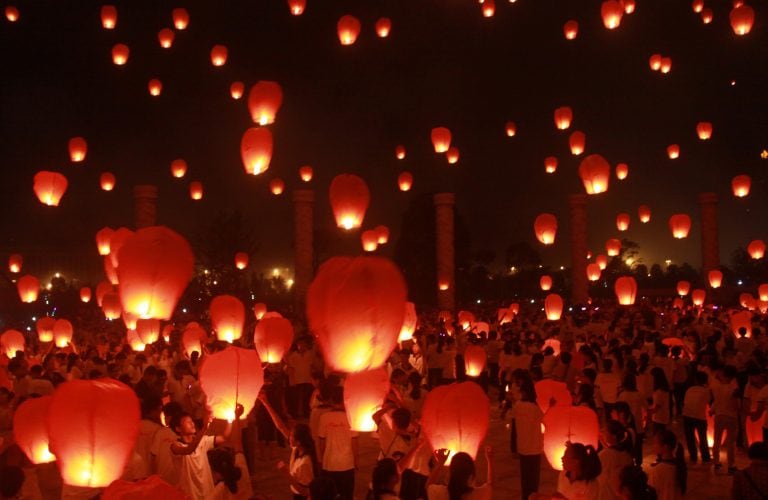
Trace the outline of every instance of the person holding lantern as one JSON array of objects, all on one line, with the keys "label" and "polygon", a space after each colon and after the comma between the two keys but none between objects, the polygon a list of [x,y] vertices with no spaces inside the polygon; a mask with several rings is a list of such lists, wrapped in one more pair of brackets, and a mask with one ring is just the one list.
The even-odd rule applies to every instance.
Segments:
[{"label": "person holding lantern", "polygon": [[487,466],[487,481],[479,486],[475,486],[476,478],[476,463],[468,453],[458,452],[451,459],[447,484],[436,484],[450,453],[449,450],[435,450],[435,456],[438,466],[434,468],[427,481],[427,500],[452,500],[456,499],[467,500],[490,500],[492,496],[493,458],[491,446],[486,446],[485,451]]}]

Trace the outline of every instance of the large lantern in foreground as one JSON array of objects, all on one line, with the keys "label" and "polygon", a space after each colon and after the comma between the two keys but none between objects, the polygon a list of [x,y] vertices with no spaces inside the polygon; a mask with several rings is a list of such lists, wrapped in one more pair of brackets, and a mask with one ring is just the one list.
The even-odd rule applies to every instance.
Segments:
[{"label": "large lantern in foreground", "polygon": [[558,225],[556,217],[552,214],[546,213],[542,213],[535,218],[534,225],[534,230],[537,238],[543,245],[549,245],[554,244]]},{"label": "large lantern in foreground", "polygon": [[386,369],[381,368],[349,374],[346,378],[344,385],[344,397],[345,409],[351,429],[355,431],[368,432],[376,430],[376,424],[372,418],[373,414],[380,410],[390,389],[389,379]]},{"label": "large lantern in foreground", "polygon": [[248,174],[257,175],[261,174],[269,168],[273,150],[273,141],[272,134],[268,128],[264,127],[251,127],[244,132],[241,141],[241,158],[245,169]]},{"label": "large lantern in foreground", "polygon": [[674,238],[679,239],[683,239],[687,237],[691,228],[691,218],[686,214],[673,214],[669,220],[669,226]]},{"label": "large lantern in foreground", "polygon": [[633,305],[636,299],[637,287],[636,280],[630,276],[624,276],[617,279],[614,286],[616,296],[619,304],[622,305]]},{"label": "large lantern in foreground", "polygon": [[248,107],[253,122],[263,126],[274,123],[277,113],[281,106],[283,98],[282,88],[277,82],[271,81],[259,81],[250,88],[248,99]]},{"label": "large lantern in foreground", "polygon": [[25,339],[23,334],[16,330],[6,330],[0,337],[0,347],[3,353],[9,358],[15,358],[17,351],[24,352],[25,350]]},{"label": "large lantern in foreground", "polygon": [[68,186],[68,182],[66,177],[60,173],[48,171],[41,171],[35,174],[33,181],[33,189],[40,202],[48,206],[58,206],[61,199],[66,191]]},{"label": "large lantern in foreground", "polygon": [[290,348],[292,344],[294,336],[294,329],[292,324],[288,319],[282,318],[267,318],[259,322],[255,328],[253,339],[255,348],[258,353],[261,360],[268,363],[279,363]]},{"label": "large lantern in foreground", "polygon": [[32,303],[36,301],[38,297],[40,289],[39,281],[35,276],[29,275],[24,275],[17,282],[17,289],[21,301],[25,303]]},{"label": "large lantern in foreground", "polygon": [[199,372],[200,385],[206,395],[207,401],[214,417],[232,422],[235,418],[236,406],[240,403],[244,408],[244,415],[248,414],[253,407],[263,384],[263,371],[260,358],[256,351],[230,346],[224,350],[205,357]]},{"label": "large lantern in foreground", "polygon": [[550,294],[545,298],[544,307],[546,316],[548,321],[556,321],[560,319],[562,314],[563,308],[563,301],[560,295],[556,294]]},{"label": "large lantern in foreground", "polygon": [[105,487],[121,476],[133,448],[139,429],[140,416],[139,401],[133,390],[122,383],[109,379],[76,380],[60,385],[54,393],[48,409],[47,426],[51,452],[55,455],[58,467],[65,484],[93,488]]},{"label": "large lantern in foreground", "polygon": [[361,26],[360,22],[356,17],[349,15],[343,15],[337,23],[337,31],[338,37],[342,45],[351,45],[355,43],[360,32]]},{"label": "large lantern in foreground", "polygon": [[730,24],[735,34],[740,35],[745,35],[750,32],[754,23],[755,14],[754,9],[745,3],[740,3],[742,4],[732,9],[729,15]]},{"label": "large lantern in foreground", "polygon": [[470,377],[479,377],[485,369],[487,361],[487,354],[484,348],[480,346],[472,344],[466,347],[464,354],[465,374]]},{"label": "large lantern in foreground", "polygon": [[562,470],[562,459],[568,442],[587,445],[591,445],[596,448],[598,444],[600,430],[597,415],[591,408],[584,406],[553,406],[547,411],[543,418],[544,434],[544,452],[549,463],[556,470]]},{"label": "large lantern in foreground", "polygon": [[423,406],[421,422],[423,431],[433,450],[447,449],[449,453],[448,461],[458,452],[466,452],[474,458],[487,433],[490,417],[490,402],[483,390],[473,381],[440,386],[434,389],[428,393]]},{"label": "large lantern in foreground", "polygon": [[611,168],[605,158],[598,154],[592,154],[583,159],[579,167],[579,174],[581,178],[587,194],[598,194],[607,191],[611,174]]},{"label": "large lantern in foreground", "polygon": [[119,264],[117,271],[120,287],[119,292],[123,310],[136,315],[140,318],[154,318],[164,320],[169,320],[180,297],[194,273],[194,257],[188,243],[182,236],[163,226],[153,226],[140,229],[126,240],[119,252]]},{"label": "large lantern in foreground", "polygon": [[326,361],[333,369],[346,372],[354,372],[377,368],[383,365],[396,345],[403,321],[407,292],[404,280],[398,268],[389,260],[377,257],[334,257],[325,262],[320,268],[308,291],[307,298],[307,315],[311,329],[315,332]]},{"label": "large lantern in foreground", "polygon": [[216,333],[219,340],[225,341],[230,343],[238,339],[242,336],[242,332],[245,320],[245,309],[243,304],[238,298],[231,295],[219,295],[212,300],[210,304],[209,311],[212,325]]},{"label": "large lantern in foreground", "polygon": [[49,441],[46,421],[49,407],[53,396],[44,396],[37,398],[29,398],[19,405],[13,416],[13,435],[16,443],[33,464],[51,463],[57,458],[49,451]]},{"label": "large lantern in foreground", "polygon": [[329,196],[331,205],[335,218],[338,227],[342,228],[347,230],[360,227],[364,219],[370,200],[370,193],[367,185],[363,179],[353,174],[340,174],[335,177],[331,183],[329,190]]}]

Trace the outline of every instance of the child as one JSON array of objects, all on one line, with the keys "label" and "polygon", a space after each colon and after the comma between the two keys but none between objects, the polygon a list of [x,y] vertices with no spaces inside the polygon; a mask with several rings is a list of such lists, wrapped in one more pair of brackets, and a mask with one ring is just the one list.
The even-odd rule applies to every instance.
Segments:
[{"label": "child", "polygon": [[580,443],[568,443],[562,459],[563,469],[560,473],[558,480],[557,493],[568,499],[575,498],[586,500],[596,500],[600,498],[600,487],[597,479],[602,471],[601,463],[596,451],[591,445],[584,445]]},{"label": "child", "polygon": [[652,466],[649,477],[649,483],[656,491],[659,500],[675,500],[682,499],[687,489],[687,469],[684,457],[683,447],[678,441],[676,436],[672,431],[665,429],[655,436],[655,451],[661,457],[660,461]]}]

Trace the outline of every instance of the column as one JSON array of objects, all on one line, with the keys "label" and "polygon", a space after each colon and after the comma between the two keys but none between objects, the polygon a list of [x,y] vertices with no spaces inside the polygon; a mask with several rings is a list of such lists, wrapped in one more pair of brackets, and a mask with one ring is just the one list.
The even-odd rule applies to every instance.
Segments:
[{"label": "column", "polygon": [[586,275],[587,257],[588,250],[587,239],[587,195],[583,194],[574,194],[568,196],[570,219],[571,274],[571,301],[575,304],[586,304],[588,300],[588,280]]},{"label": "column", "polygon": [[313,266],[314,262],[313,245],[314,228],[313,215],[314,192],[310,190],[294,190],[293,194],[294,212],[294,283],[293,288],[295,302],[297,306],[297,312],[301,311],[305,302],[307,289],[313,278]]},{"label": "column", "polygon": [[156,225],[157,213],[157,206],[158,190],[156,185],[135,185],[133,191],[134,195],[135,221],[135,225],[137,229]]},{"label": "column", "polygon": [[455,195],[451,193],[440,193],[433,196],[436,213],[436,258],[438,297],[438,307],[442,310],[455,311],[455,273],[454,228],[454,213]]},{"label": "column", "polygon": [[701,241],[702,263],[702,275],[706,278],[709,271],[720,268],[717,210],[718,198],[716,193],[700,193],[698,197],[698,202],[700,206],[701,216]]}]

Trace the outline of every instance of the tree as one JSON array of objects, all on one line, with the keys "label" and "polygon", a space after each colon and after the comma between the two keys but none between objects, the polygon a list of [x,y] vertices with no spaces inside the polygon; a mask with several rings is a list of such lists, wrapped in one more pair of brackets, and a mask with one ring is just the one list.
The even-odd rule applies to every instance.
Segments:
[{"label": "tree", "polygon": [[507,246],[505,260],[507,268],[513,268],[520,270],[529,270],[538,268],[542,261],[538,251],[525,241],[519,241]]}]

